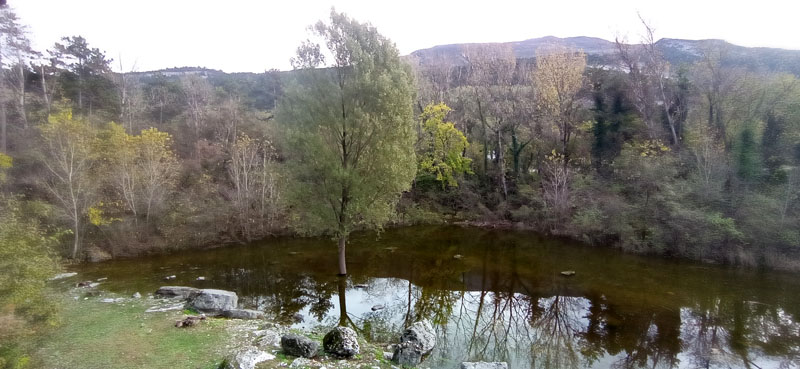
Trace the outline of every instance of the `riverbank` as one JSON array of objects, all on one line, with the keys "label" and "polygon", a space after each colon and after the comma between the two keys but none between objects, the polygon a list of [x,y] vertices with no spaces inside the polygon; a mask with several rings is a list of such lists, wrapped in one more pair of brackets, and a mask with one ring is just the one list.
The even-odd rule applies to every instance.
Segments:
[{"label": "riverbank", "polygon": [[[257,368],[261,369],[289,367],[312,368],[349,368],[366,367],[391,368],[391,364],[383,358],[383,352],[379,347],[360,338],[362,353],[351,360],[337,360],[323,354],[314,359],[299,359],[284,355],[280,348],[280,336],[290,332],[316,339],[321,337],[322,332],[318,330],[300,331],[281,324],[270,318],[254,320],[207,318],[197,325],[187,328],[176,328],[175,322],[194,312],[184,310],[180,301],[156,298],[149,294],[138,297],[122,296],[102,289],[103,281],[91,287],[71,287],[81,276],[53,283],[52,289],[53,303],[59,306],[58,323],[18,342],[17,350],[26,353],[17,360],[27,368],[80,368],[84,369],[129,368],[204,368]],[[247,352],[261,352],[263,361],[254,367],[233,365],[237,357],[247,356]]]}]

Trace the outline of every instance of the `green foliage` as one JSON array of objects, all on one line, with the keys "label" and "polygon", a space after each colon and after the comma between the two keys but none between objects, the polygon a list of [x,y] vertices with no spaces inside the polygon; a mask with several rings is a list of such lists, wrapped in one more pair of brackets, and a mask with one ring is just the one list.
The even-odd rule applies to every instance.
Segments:
[{"label": "green foliage", "polygon": [[[277,119],[286,128],[288,140],[288,159],[293,181],[290,197],[299,218],[295,223],[301,230],[312,233],[326,233],[345,238],[354,228],[377,228],[391,218],[400,194],[409,188],[416,171],[416,162],[413,146],[412,84],[409,68],[401,61],[398,51],[392,42],[379,34],[374,27],[356,22],[343,14],[332,12],[330,24],[320,22],[312,28],[323,44],[305,43],[299,48],[297,57],[293,59],[296,79],[289,83],[278,107]],[[329,69],[321,68],[324,59],[320,50],[324,45],[333,58]]]},{"label": "green foliage", "polygon": [[[48,233],[35,218],[40,215],[29,213],[37,208],[28,207],[20,200],[14,197],[0,196],[0,270],[4,271],[0,275],[0,315],[10,314],[34,322],[47,322],[53,317],[54,307],[49,301],[45,293],[45,282],[58,271],[57,255],[54,248],[60,235]],[[0,328],[0,337],[13,333],[5,330],[14,328],[12,323]]]},{"label": "green foliage", "polygon": [[761,169],[760,154],[758,150],[758,146],[755,139],[755,134],[752,127],[748,125],[742,131],[739,138],[737,146],[737,173],[740,178],[746,181],[751,181],[755,179],[760,175]]},{"label": "green foliage", "polygon": [[12,167],[13,163],[13,160],[11,156],[1,153],[0,154],[0,184],[3,184],[6,180],[7,177],[6,170]]},{"label": "green foliage", "polygon": [[457,177],[464,174],[472,174],[471,165],[472,159],[468,158],[463,155],[469,146],[467,139],[462,132],[458,130],[452,122],[445,122],[444,119],[451,109],[443,103],[427,105],[420,116],[423,131],[420,143],[419,158],[419,171],[435,175],[436,180],[440,182],[443,189],[447,186],[456,187],[458,183]]}]

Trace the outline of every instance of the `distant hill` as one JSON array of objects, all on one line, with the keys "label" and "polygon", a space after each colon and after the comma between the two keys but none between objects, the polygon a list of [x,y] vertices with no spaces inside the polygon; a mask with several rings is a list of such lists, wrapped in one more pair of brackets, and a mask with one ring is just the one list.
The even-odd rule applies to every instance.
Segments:
[{"label": "distant hill", "polygon": [[[800,76],[800,50],[791,50],[772,48],[738,46],[722,40],[689,40],[664,38],[655,43],[664,56],[672,65],[690,64],[700,60],[705,49],[718,48],[723,50],[723,65],[741,67],[756,71],[768,71],[787,72]],[[614,42],[594,37],[577,37],[561,38],[549,36],[521,41],[499,43],[511,46],[518,59],[529,59],[535,57],[537,50],[546,45],[559,44],[585,51],[590,65],[607,65],[613,63],[616,47]],[[418,50],[411,53],[422,65],[445,62],[461,65],[466,62],[463,53],[465,47],[472,44],[449,44]]]}]

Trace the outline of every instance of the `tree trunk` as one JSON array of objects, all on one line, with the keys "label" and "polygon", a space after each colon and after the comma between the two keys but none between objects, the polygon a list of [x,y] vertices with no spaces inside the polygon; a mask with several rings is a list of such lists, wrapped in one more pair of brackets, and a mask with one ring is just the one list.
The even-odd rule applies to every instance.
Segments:
[{"label": "tree trunk", "polygon": [[7,121],[5,105],[4,103],[0,101],[0,151],[4,153],[8,153],[7,146]]},{"label": "tree trunk", "polygon": [[78,212],[75,212],[74,217],[74,241],[72,253],[72,260],[76,259],[78,252],[80,244],[79,233],[80,232],[79,219],[77,213]]},{"label": "tree trunk", "polygon": [[[20,117],[23,124],[23,128],[27,130],[28,126],[28,121],[26,112],[25,87],[25,77],[24,70],[21,60],[18,64],[19,80],[19,87],[18,85],[19,93],[19,97],[18,101],[20,113]],[[22,58],[18,56],[21,59]]]},{"label": "tree trunk", "polygon": [[340,236],[338,243],[338,254],[339,276],[347,276],[346,261],[346,242],[347,236]]},{"label": "tree trunk", "polygon": [[498,152],[498,157],[499,175],[503,189],[504,199],[507,199],[508,194],[508,190],[505,172],[505,157],[503,151],[500,132],[499,129],[496,132]]},{"label": "tree trunk", "polygon": [[44,66],[43,63],[40,67],[41,73],[41,79],[43,95],[43,99],[44,99],[48,115],[49,115],[51,109],[49,96],[48,95],[46,82]]},{"label": "tree trunk", "polygon": [[341,326],[347,326],[347,321],[346,294],[347,279],[346,276],[339,276],[337,282],[338,292],[338,296],[340,307],[340,317],[338,325]]}]

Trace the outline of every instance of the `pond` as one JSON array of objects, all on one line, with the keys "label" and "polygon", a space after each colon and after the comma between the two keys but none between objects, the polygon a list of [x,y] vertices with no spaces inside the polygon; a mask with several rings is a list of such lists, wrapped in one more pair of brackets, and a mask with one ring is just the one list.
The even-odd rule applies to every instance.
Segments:
[{"label": "pond", "polygon": [[[246,245],[78,266],[85,279],[107,277],[103,288],[119,293],[152,292],[161,285],[182,285],[233,290],[240,295],[240,305],[265,311],[285,323],[304,328],[337,324],[341,317],[368,339],[378,342],[393,342],[407,323],[424,318],[434,323],[438,338],[436,348],[423,364],[432,368],[457,368],[462,361],[508,361],[510,368],[626,368],[651,367],[785,368],[800,367],[800,280],[793,274],[744,270],[624,254],[611,249],[581,245],[526,232],[488,230],[450,226],[419,226],[353,235],[348,248],[348,279],[337,278],[336,243],[326,239],[277,238]],[[562,276],[564,270],[575,270],[575,276]],[[301,323],[294,322],[296,313],[305,317]],[[164,282],[164,276],[175,275],[177,279]]]}]

